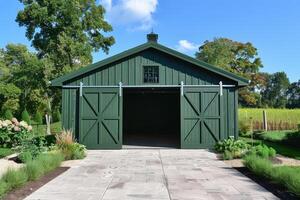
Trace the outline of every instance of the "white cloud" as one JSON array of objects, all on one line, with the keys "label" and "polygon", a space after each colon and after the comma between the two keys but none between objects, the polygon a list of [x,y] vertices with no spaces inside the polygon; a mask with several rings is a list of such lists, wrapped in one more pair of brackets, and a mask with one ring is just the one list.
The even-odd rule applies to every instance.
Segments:
[{"label": "white cloud", "polygon": [[188,41],[189,40],[180,40],[178,43],[178,45],[176,47],[177,50],[182,52],[186,52],[195,51],[199,48],[200,45],[196,44],[193,43]]},{"label": "white cloud", "polygon": [[114,25],[122,25],[126,26],[130,30],[149,30],[154,25],[153,14],[156,10],[158,4],[158,0],[101,0],[100,2],[105,8],[107,12],[107,19]]}]

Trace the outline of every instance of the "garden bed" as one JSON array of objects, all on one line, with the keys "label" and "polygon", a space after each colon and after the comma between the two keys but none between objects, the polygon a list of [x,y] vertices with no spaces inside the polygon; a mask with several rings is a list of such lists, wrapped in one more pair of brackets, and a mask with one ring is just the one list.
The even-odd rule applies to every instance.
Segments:
[{"label": "garden bed", "polygon": [[238,171],[263,187],[267,190],[272,193],[276,196],[281,199],[290,200],[299,200],[300,198],[299,198],[294,194],[290,192],[283,186],[263,177],[259,176],[252,172],[246,167],[234,167],[234,169],[238,170]]},{"label": "garden bed", "polygon": [[28,196],[35,191],[50,181],[66,171],[66,170],[70,169],[67,167],[60,167],[46,174],[37,180],[28,182],[23,186],[8,193],[6,195],[3,199],[4,200],[19,200],[23,199]]},{"label": "garden bed", "polygon": [[220,153],[219,157],[223,159],[227,164],[236,169],[249,176],[256,182],[263,185],[267,189],[279,197],[283,199],[299,199],[300,195],[300,168],[298,160],[284,157],[276,154],[276,150],[260,141],[259,142],[252,140],[250,142],[245,140],[235,140],[231,138],[230,139],[226,139],[219,142],[215,145],[215,150]]},{"label": "garden bed", "polygon": [[[85,147],[82,145],[75,142],[71,131],[64,131],[55,135],[39,135],[33,133],[31,125],[24,121],[19,122],[15,117],[10,120],[0,120],[0,146],[2,149],[3,156],[15,153],[15,154],[9,156],[4,159],[0,159],[0,198],[9,199],[21,199],[35,190],[67,169],[64,168],[59,168],[63,160],[83,159],[85,156]],[[9,149],[13,149],[15,151],[9,151]]]},{"label": "garden bed", "polygon": [[[280,155],[278,155],[277,154],[276,159],[273,163],[274,165],[281,166],[299,166],[300,168],[300,160],[298,160],[291,158]],[[244,167],[242,159],[233,159],[231,160],[223,160],[226,164],[234,168],[237,168]],[[221,158],[221,156],[217,156],[220,158]]]}]

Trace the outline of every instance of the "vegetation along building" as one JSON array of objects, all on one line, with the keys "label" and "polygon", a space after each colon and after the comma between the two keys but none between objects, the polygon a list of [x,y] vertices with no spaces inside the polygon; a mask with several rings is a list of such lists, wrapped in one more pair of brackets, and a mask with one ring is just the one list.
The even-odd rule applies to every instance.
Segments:
[{"label": "vegetation along building", "polygon": [[232,136],[237,137],[238,133],[237,113],[238,105],[238,88],[248,85],[247,80],[222,69],[190,57],[157,43],[158,35],[153,33],[147,35],[148,42],[123,52],[60,77],[51,82],[52,86],[62,88],[62,121],[64,129],[72,129],[78,141],[91,149],[120,149],[124,145],[143,145],[162,146],[182,148],[208,148],[213,146],[216,141]]}]

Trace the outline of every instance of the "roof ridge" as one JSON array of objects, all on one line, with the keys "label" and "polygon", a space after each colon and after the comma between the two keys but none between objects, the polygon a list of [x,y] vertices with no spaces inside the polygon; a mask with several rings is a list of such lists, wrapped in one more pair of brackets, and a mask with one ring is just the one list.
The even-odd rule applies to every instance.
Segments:
[{"label": "roof ridge", "polygon": [[203,68],[207,70],[218,74],[224,77],[228,78],[237,82],[239,86],[244,86],[248,84],[248,80],[240,76],[219,67],[214,66],[210,64],[187,55],[165,46],[151,41],[126,50],[122,52],[94,63],[59,77],[51,81],[51,86],[62,86],[65,81],[72,79],[82,74],[87,73],[99,68],[116,61],[150,48],[153,48],[178,58],[186,61]]}]

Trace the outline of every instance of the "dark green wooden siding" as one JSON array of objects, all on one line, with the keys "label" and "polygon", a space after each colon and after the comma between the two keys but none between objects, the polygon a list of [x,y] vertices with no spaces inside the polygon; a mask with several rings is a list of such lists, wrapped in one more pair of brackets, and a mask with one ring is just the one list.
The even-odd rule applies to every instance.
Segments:
[{"label": "dark green wooden siding", "polygon": [[143,65],[159,65],[159,74],[160,78],[159,83],[161,85],[178,85],[183,80],[185,84],[198,85],[202,85],[219,84],[219,81],[223,81],[223,84],[235,84],[237,83],[226,78],[208,71],[200,68],[189,63],[173,57],[167,54],[153,50],[149,49],[131,56],[126,59],[123,59],[102,68],[81,76],[77,78],[64,83],[66,85],[79,85],[80,82],[82,82],[86,85],[117,85],[120,81],[125,85],[143,85]]},{"label": "dark green wooden siding", "polygon": [[67,88],[69,89],[64,88],[62,91],[62,123],[64,128],[66,129],[70,129],[74,131],[76,126],[76,115],[78,103],[77,96],[77,89],[73,89]]},{"label": "dark green wooden siding", "polygon": [[[159,85],[179,85],[182,80],[185,85],[204,85],[219,84],[219,80],[226,84],[236,85],[237,83],[234,81],[193,65],[189,63],[153,49],[149,49],[110,64],[106,66],[75,78],[64,83],[64,85],[79,85],[81,81],[86,85],[116,85],[121,82],[125,85],[143,85],[143,65],[155,65],[159,66]],[[223,88],[222,105],[223,118],[222,129],[222,138],[228,138],[229,136],[233,136],[237,137],[238,133],[237,112],[238,101],[237,94],[238,88]],[[78,109],[79,104],[78,99],[79,93],[78,95],[79,89],[62,88],[62,121],[64,129],[73,129],[78,137],[78,114],[79,116]]]}]

